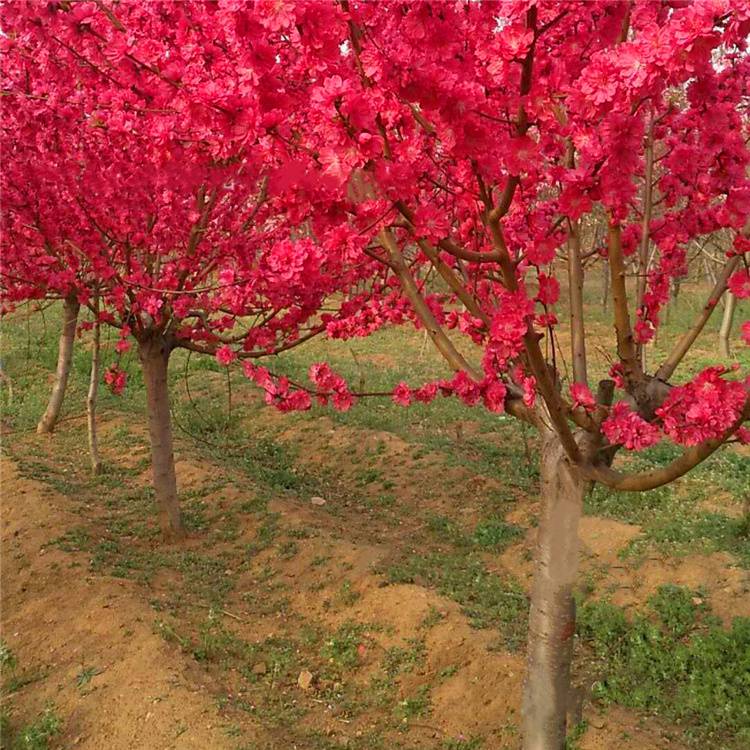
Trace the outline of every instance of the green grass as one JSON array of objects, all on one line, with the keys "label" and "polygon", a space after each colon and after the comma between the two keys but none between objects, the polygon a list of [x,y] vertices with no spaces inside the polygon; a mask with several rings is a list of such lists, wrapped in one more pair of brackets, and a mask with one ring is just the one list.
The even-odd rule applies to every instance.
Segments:
[{"label": "green grass", "polygon": [[[158,549],[152,490],[135,484],[149,462],[147,451],[127,467],[110,465],[106,474],[93,479],[84,466],[85,423],[72,418],[55,434],[55,455],[5,440],[22,472],[69,496],[81,511],[81,523],[55,532],[59,550],[86,553],[92,571],[134,579],[147,586],[160,587],[158,572],[167,573],[169,591],[152,594],[161,609],[155,630],[208,671],[226,711],[247,712],[255,723],[278,728],[289,742],[314,750],[343,750],[340,741],[295,723],[310,709],[295,686],[301,668],[315,672],[318,695],[345,717],[386,713],[388,730],[429,713],[429,689],[456,673],[451,665],[418,690],[412,685],[399,705],[398,680],[425,667],[424,632],[444,616],[435,608],[410,641],[387,649],[376,646],[376,625],[350,621],[332,631],[313,617],[292,608],[294,584],[285,579],[286,562],[307,551],[307,538],[321,535],[312,520],[310,534],[294,535],[285,518],[267,510],[269,502],[283,498],[306,507],[314,494],[327,499],[317,516],[333,517],[345,538],[359,522],[367,535],[385,533],[397,563],[386,570],[389,582],[417,582],[458,603],[475,627],[498,628],[505,646],[516,650],[525,640],[527,600],[516,581],[489,572],[486,561],[520,539],[525,530],[503,519],[514,503],[538,491],[537,444],[530,430],[510,418],[467,407],[451,397],[404,410],[387,399],[369,400],[344,413],[316,406],[309,412],[270,419],[255,391],[236,370],[230,371],[233,400],[230,408],[225,370],[212,360],[175,352],[170,367],[176,443],[181,456],[212,464],[220,478],[181,494],[187,525],[193,537],[190,551]],[[731,747],[729,733],[745,731],[741,696],[747,691],[730,670],[730,661],[740,666],[747,643],[743,622],[724,632],[712,622],[703,594],[665,588],[631,621],[601,603],[582,607],[580,638],[592,655],[600,677],[597,696],[676,721],[707,747]],[[726,514],[701,510],[698,502],[719,492],[738,502],[750,485],[750,462],[727,449],[671,488],[636,495],[616,495],[598,488],[587,500],[587,512],[642,525],[643,533],[627,551],[635,556],[653,547],[671,556],[695,551],[727,550],[748,566],[747,526]],[[428,347],[422,356],[420,335],[407,330],[392,330],[349,342],[313,341],[266,364],[303,380],[310,362],[324,359],[356,385],[381,391],[401,380],[414,384],[448,375],[448,370]],[[13,404],[3,401],[3,420],[12,430],[31,431],[43,410],[55,361],[59,316],[56,307],[30,319],[27,336],[24,315],[4,326],[4,369],[15,383]],[[110,431],[103,445],[124,454],[143,441],[145,391],[134,351],[122,360],[130,381],[121,398],[102,390],[99,407],[103,419],[122,414],[129,423]],[[88,378],[88,351],[77,343],[64,417],[82,414]],[[698,307],[684,291],[648,360],[656,363]],[[413,747],[404,734],[395,738],[379,724],[349,745],[361,750]],[[338,613],[357,601],[359,580],[337,578],[331,603]],[[661,444],[629,460],[633,468],[648,469],[672,459],[677,449]],[[421,530],[401,498],[406,482],[429,510]],[[483,745],[480,737],[434,740],[444,750],[475,750]],[[325,453],[331,422],[350,440],[340,452]],[[215,502],[227,483],[244,494],[230,512]],[[335,555],[317,554],[310,566],[323,577],[336,568]],[[403,459],[390,453],[391,441],[369,431],[386,433],[407,443]],[[446,499],[470,505],[477,524],[467,524]],[[609,362],[592,350],[592,376],[604,375]],[[370,683],[353,686],[364,662],[376,672]],[[702,352],[688,360],[683,372],[692,373],[709,361]],[[326,466],[314,464],[306,453],[308,441],[315,442]],[[594,326],[606,321],[596,303],[587,322]],[[224,607],[249,619],[241,625],[221,614]],[[15,671],[15,690],[36,678]],[[239,591],[238,576],[251,571],[252,585]],[[707,350],[716,331],[707,331],[698,341]],[[248,635],[258,623],[264,632],[257,642]],[[278,433],[289,426],[298,434],[294,440]],[[750,364],[750,353],[738,352],[745,366]],[[258,662],[266,665],[263,674],[251,670]],[[577,728],[570,733],[569,746],[575,747]],[[598,290],[586,289],[591,303]]]},{"label": "green grass", "polygon": [[517,525],[508,523],[496,516],[492,516],[478,523],[472,532],[466,532],[452,519],[447,516],[438,514],[429,514],[426,519],[426,526],[433,536],[439,541],[448,543],[458,548],[474,548],[487,551],[500,552],[523,536],[523,530]]},{"label": "green grass", "polygon": [[727,631],[711,616],[704,593],[670,585],[661,588],[649,601],[646,609],[629,620],[621,609],[606,602],[591,602],[584,604],[579,613],[578,638],[592,650],[599,677],[594,688],[594,698],[606,703],[613,702],[666,718],[682,726],[687,736],[718,750],[744,748],[750,740],[750,618],[736,618],[731,628]]},{"label": "green grass", "polygon": [[487,570],[482,561],[476,554],[449,554],[432,553],[423,556],[415,555],[387,569],[388,580],[393,583],[417,583],[435,588],[441,594],[459,603],[473,627],[482,628],[494,627],[499,629],[508,648],[515,649],[519,648],[525,637],[527,613],[527,599],[515,580],[503,579]]},{"label": "green grass", "polygon": [[[60,733],[63,723],[51,705],[43,711],[35,720],[12,734],[9,746],[9,750],[48,750],[51,740]],[[7,746],[3,741],[3,747]]]},{"label": "green grass", "polygon": [[732,553],[744,567],[750,568],[750,539],[745,518],[737,519],[714,513],[696,513],[698,514],[660,518],[649,524],[643,535],[632,541],[623,552],[624,556],[643,554],[648,548],[654,548],[664,554],[675,556],[693,553],[710,553],[718,551],[726,551]]},{"label": "green grass", "polygon": [[321,651],[321,655],[336,667],[352,669],[360,663],[360,650],[365,648],[368,641],[366,634],[369,628],[364,624],[353,622],[346,622],[325,643]]}]

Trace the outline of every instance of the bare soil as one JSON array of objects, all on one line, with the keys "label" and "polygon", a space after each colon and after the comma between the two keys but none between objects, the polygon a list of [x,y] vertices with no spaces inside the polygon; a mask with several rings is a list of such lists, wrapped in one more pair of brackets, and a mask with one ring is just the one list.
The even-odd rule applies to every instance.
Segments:
[{"label": "bare soil", "polygon": [[[253,485],[225,466],[198,458],[185,445],[178,448],[177,472],[182,493],[199,493],[210,512],[209,524],[180,547],[163,550],[152,536],[126,538],[143,555],[194,553],[220,559],[227,569],[210,574],[231,581],[231,589],[216,606],[190,588],[184,568],[164,563],[146,579],[115,577],[92,565],[92,551],[68,549],[54,541],[84,525],[95,540],[112,538],[111,519],[92,498],[71,497],[19,469],[19,459],[2,458],[2,631],[28,682],[8,698],[6,707],[15,725],[30,721],[52,702],[65,725],[51,747],[97,750],[184,748],[365,748],[376,731],[387,747],[440,748],[446,740],[484,736],[486,748],[517,748],[524,666],[522,655],[499,646],[496,630],[472,628],[459,604],[420,582],[386,585],[383,567],[413,550],[427,513],[449,515],[468,529],[480,517],[485,496],[497,483],[464,467],[445,464],[439,455],[427,453],[415,459],[413,446],[391,433],[341,426],[322,416],[313,423],[279,424],[280,440],[303,447],[298,457],[299,468],[336,473],[336,490],[321,506],[293,493],[279,493],[268,502],[266,518],[240,510],[254,496]],[[750,616],[749,576],[725,552],[667,560],[652,556],[638,565],[620,561],[619,552],[640,533],[639,526],[588,516],[581,525],[582,565],[596,596],[608,595],[620,606],[637,606],[666,581],[707,589],[714,612],[728,623],[734,615]],[[586,703],[582,712],[589,725],[578,746],[583,750],[659,748],[681,750],[673,729],[613,706],[606,710]],[[134,420],[114,415],[101,426],[107,461],[134,473],[123,481],[143,490],[148,484],[146,436]],[[216,618],[224,631],[255,648],[254,656],[201,661],[194,654],[208,617]],[[529,527],[523,539],[499,554],[484,554],[489,571],[515,575],[523,588],[529,587],[534,529]],[[399,512],[381,512],[362,500],[378,493],[360,484],[363,461],[374,452],[387,471]],[[12,447],[14,456],[43,452],[43,459],[72,474],[83,472],[84,456],[56,452],[57,435],[41,443],[29,435]],[[353,623],[357,625],[356,662],[332,667],[335,657],[320,657],[337,633]],[[294,554],[280,554],[278,544],[247,553],[270,517]],[[383,661],[394,649],[411,650],[418,639],[422,650],[413,667],[388,674]],[[274,657],[263,654],[273,638],[292,643],[291,672],[275,674]],[[506,519],[527,526],[535,511],[534,501],[521,497]],[[429,697],[430,711],[398,718],[420,691]],[[395,703],[371,698],[378,678],[393,686]],[[213,533],[229,518],[240,519],[234,538]],[[117,430],[129,430],[128,450],[111,445]],[[311,628],[323,634],[321,643],[305,651],[305,639]],[[319,744],[300,744],[298,729],[320,739]],[[313,674],[310,687],[300,687],[303,666]],[[346,701],[365,700],[366,709],[353,711]],[[256,682],[241,680],[243,666]],[[270,412],[262,420],[281,419]]]}]

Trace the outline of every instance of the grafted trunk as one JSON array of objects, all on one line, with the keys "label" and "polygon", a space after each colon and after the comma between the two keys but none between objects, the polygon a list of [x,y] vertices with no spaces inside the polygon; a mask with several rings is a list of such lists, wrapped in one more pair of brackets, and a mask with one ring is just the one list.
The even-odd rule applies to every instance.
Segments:
[{"label": "grafted trunk", "polygon": [[727,358],[731,357],[730,341],[730,337],[736,306],[736,298],[729,290],[727,293],[722,321],[719,333],[719,344],[721,356]]},{"label": "grafted trunk", "polygon": [[155,494],[160,528],[166,541],[176,541],[185,538],[185,531],[177,495],[168,386],[168,364],[171,346],[162,335],[145,338],[139,342],[139,354],[142,366],[146,391],[152,462],[152,478]]},{"label": "grafted trunk", "polygon": [[96,414],[96,405],[100,372],[100,324],[97,318],[94,323],[92,347],[90,378],[86,402],[87,406],[87,417],[88,437],[91,465],[93,474],[99,474],[103,468],[98,449]]},{"label": "grafted trunk", "polygon": [[528,640],[527,667],[523,707],[523,750],[564,750],[566,735],[566,713],[569,704],[570,672],[576,620],[573,588],[577,577],[579,552],[578,529],[584,495],[587,484],[569,464],[556,436],[547,435],[544,440],[541,458],[541,506],[537,544],[535,574],[531,598]]},{"label": "grafted trunk", "polygon": [[58,358],[54,383],[47,407],[37,426],[37,433],[52,433],[60,415],[69,376],[78,315],[80,306],[76,297],[72,295],[63,301],[63,318],[62,329],[59,341]]}]

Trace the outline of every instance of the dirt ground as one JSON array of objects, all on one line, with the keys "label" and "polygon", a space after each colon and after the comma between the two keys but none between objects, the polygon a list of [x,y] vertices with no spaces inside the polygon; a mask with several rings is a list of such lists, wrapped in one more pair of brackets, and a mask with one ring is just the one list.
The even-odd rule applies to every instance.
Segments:
[{"label": "dirt ground", "polygon": [[[146,438],[133,419],[109,415],[101,430],[108,462],[125,472],[91,495],[73,496],[38,478],[39,444],[36,437],[21,437],[2,460],[2,638],[16,657],[24,683],[5,700],[11,720],[22,725],[52,703],[64,724],[50,747],[98,750],[185,748],[417,748],[472,747],[471,738],[483,737],[485,748],[517,748],[524,666],[521,652],[502,647],[494,630],[472,628],[464,607],[417,577],[412,583],[389,583],[382,570],[409,549],[421,525],[416,515],[449,511],[468,526],[480,515],[471,497],[485,495],[493,482],[462,467],[443,466],[435,483],[435,457],[427,453],[415,461],[412,447],[393,434],[332,425],[326,418],[285,427],[279,440],[310,445],[297,458],[300,469],[335,471],[336,482],[327,498],[298,492],[276,492],[261,515],[241,510],[257,493],[253,483],[179,445],[177,467],[182,492],[195,497],[208,518],[182,547],[164,549],[152,533],[139,532],[128,506],[106,503],[131,488],[142,492],[148,482]],[[589,515],[581,526],[583,571],[592,575],[594,593],[608,593],[621,607],[635,605],[665,581],[708,589],[715,613],[727,623],[735,614],[750,615],[749,576],[722,552],[667,560],[653,555],[636,566],[622,562],[617,554],[639,534],[639,526]],[[580,750],[682,748],[671,727],[618,707],[605,708],[586,701],[582,711],[587,727],[578,740]],[[530,584],[533,527],[500,554],[483,553],[488,570],[500,576],[514,575],[523,590]],[[381,509],[357,485],[362,459],[373,449],[388,467],[399,510]],[[45,461],[55,464],[57,481],[85,480],[85,456],[71,427],[67,451],[59,451],[65,429],[41,445]],[[118,517],[122,542],[134,550],[122,563],[134,573],[113,575],[113,565],[95,563],[111,543]],[[533,517],[534,501],[518,502],[506,520],[519,521]],[[202,579],[190,565],[210,553],[212,562]],[[464,486],[468,499],[460,509],[452,506],[455,486]],[[264,547],[257,542],[272,525],[279,543]],[[212,599],[211,587],[231,581],[221,601]],[[112,437],[126,432],[127,451]],[[431,709],[419,710],[425,696]]]}]

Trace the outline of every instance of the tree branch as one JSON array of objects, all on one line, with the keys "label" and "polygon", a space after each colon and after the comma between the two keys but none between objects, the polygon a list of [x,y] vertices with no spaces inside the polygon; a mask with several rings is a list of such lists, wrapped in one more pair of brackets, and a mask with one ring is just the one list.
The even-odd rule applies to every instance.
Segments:
[{"label": "tree branch", "polygon": [[619,224],[612,224],[609,229],[608,250],[616,334],[618,356],[623,366],[625,380],[630,386],[640,383],[643,379],[643,373],[638,362],[630,320],[625,279],[625,269],[621,239],[621,229]]},{"label": "tree branch", "polygon": [[633,474],[626,474],[604,466],[584,466],[580,468],[587,477],[611,488],[621,491],[644,491],[654,489],[669,483],[684,475],[712,454],[727,441],[750,416],[750,399],[748,399],[740,416],[724,434],[717,438],[711,439],[685,450],[682,455],[665,466],[650,471]]},{"label": "tree branch", "polygon": [[571,350],[574,382],[578,383],[587,384],[587,371],[585,329],[583,302],[583,271],[581,259],[579,226],[571,222],[568,243],[568,265],[571,333]]},{"label": "tree branch", "polygon": [[378,236],[380,243],[389,256],[391,266],[400,279],[402,287],[414,310],[437,348],[453,369],[466,371],[472,378],[478,382],[482,380],[482,374],[469,364],[463,356],[455,347],[436,320],[417,287],[411,273],[407,267],[402,254],[391,231],[387,229],[382,229]]},{"label": "tree branch", "polygon": [[678,341],[667,358],[657,371],[655,377],[662,380],[668,381],[701,332],[706,324],[727,287],[727,281],[734,271],[740,260],[739,255],[728,259],[719,275],[707,301],[691,327]]}]

